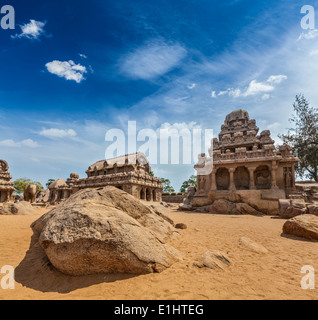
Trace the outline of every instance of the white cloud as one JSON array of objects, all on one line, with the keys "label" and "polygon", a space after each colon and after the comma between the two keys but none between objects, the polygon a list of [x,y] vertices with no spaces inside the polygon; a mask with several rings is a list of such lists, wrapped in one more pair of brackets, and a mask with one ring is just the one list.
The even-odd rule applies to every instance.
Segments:
[{"label": "white cloud", "polygon": [[38,40],[41,35],[45,34],[45,30],[44,29],[46,22],[44,22],[33,20],[31,19],[29,23],[24,24],[20,26],[22,32],[11,37],[14,38],[24,38],[36,40],[37,38]]},{"label": "white cloud", "polygon": [[305,34],[304,32],[300,34],[299,38],[296,40],[299,41],[303,39],[307,40],[311,40],[317,37],[318,35],[318,30],[316,29],[312,29],[307,32]]},{"label": "white cloud", "polygon": [[177,44],[172,45],[161,42],[153,42],[139,48],[123,57],[120,62],[120,66],[121,72],[134,79],[138,79],[149,80],[165,74],[177,66],[180,61],[186,56],[186,50],[181,45]]},{"label": "white cloud", "polygon": [[33,139],[28,139],[18,142],[15,141],[11,139],[6,139],[8,140],[4,140],[0,141],[0,146],[3,147],[10,147],[14,148],[19,147],[23,147],[23,146],[31,148],[35,148],[39,147],[38,143],[32,140]]},{"label": "white cloud", "polygon": [[267,81],[268,83],[275,84],[280,84],[282,81],[287,80],[287,76],[283,75],[273,75],[269,77]]},{"label": "white cloud", "polygon": [[79,56],[84,59],[88,59],[88,57],[84,54],[79,53]]},{"label": "white cloud", "polygon": [[310,56],[314,56],[318,55],[318,50],[312,50],[309,55]]},{"label": "white cloud", "polygon": [[188,89],[192,90],[193,89],[197,86],[196,85],[194,82],[193,84],[188,86]]},{"label": "white cloud", "polygon": [[[228,95],[234,98],[253,96],[260,94],[263,94],[262,99],[265,100],[269,99],[270,97],[269,93],[275,90],[275,85],[277,85],[287,79],[287,76],[283,75],[271,75],[266,81],[262,82],[258,82],[257,80],[253,80],[250,82],[248,87],[244,90],[243,91],[239,88],[233,89],[235,88],[230,88],[224,91],[219,91],[218,96]],[[215,91],[214,93],[213,91],[214,96],[211,97],[216,97]]]},{"label": "white cloud", "polygon": [[69,129],[67,130],[51,128],[52,129],[43,129],[39,134],[46,137],[51,138],[59,138],[76,137],[77,135],[77,134],[73,129]]},{"label": "white cloud", "polygon": [[71,80],[75,81],[79,83],[84,80],[85,80],[84,75],[87,71],[86,67],[83,66],[79,64],[75,64],[72,60],[61,62],[63,61],[54,60],[54,61],[47,63],[46,66],[47,70],[51,73],[64,78],[67,80]]},{"label": "white cloud", "polygon": [[216,91],[212,91],[211,94],[211,98],[216,98],[217,96],[216,95]]}]

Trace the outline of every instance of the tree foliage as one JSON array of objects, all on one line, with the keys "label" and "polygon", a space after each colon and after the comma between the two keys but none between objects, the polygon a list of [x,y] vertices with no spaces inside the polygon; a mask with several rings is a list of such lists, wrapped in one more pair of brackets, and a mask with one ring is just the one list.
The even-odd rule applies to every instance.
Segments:
[{"label": "tree foliage", "polygon": [[40,192],[43,188],[43,187],[41,183],[37,181],[32,181],[31,179],[25,178],[21,178],[14,181],[14,186],[16,194],[23,194],[25,189],[27,185],[33,184],[38,186]]},{"label": "tree foliage", "polygon": [[50,184],[51,184],[56,181],[54,180],[56,179],[49,179],[46,184],[46,187],[49,188]]},{"label": "tree foliage", "polygon": [[173,187],[172,188],[171,183],[169,179],[161,178],[159,178],[161,181],[164,188],[163,191],[163,193],[175,193],[175,191]]},{"label": "tree foliage", "polygon": [[295,113],[289,121],[295,126],[288,130],[288,134],[279,136],[282,140],[293,148],[294,155],[298,157],[300,161],[296,166],[296,171],[300,178],[307,178],[318,182],[318,109],[309,106],[309,102],[305,99],[304,95],[301,94],[296,96],[296,100],[293,106]]},{"label": "tree foliage", "polygon": [[193,187],[197,188],[197,177],[194,175],[193,175],[186,181],[184,181],[180,189],[180,192],[184,193],[187,192],[189,186],[195,186]]}]

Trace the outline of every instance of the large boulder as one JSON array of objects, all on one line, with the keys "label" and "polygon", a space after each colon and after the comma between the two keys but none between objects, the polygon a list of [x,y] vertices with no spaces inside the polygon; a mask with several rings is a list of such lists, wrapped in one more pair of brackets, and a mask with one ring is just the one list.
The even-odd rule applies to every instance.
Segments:
[{"label": "large boulder", "polygon": [[63,273],[75,276],[102,273],[118,273],[143,274],[162,271],[181,259],[181,254],[167,243],[166,241],[179,234],[171,224],[134,197],[123,191],[113,187],[106,187],[98,189],[86,189],[78,192],[36,221],[32,226],[34,231],[39,237],[39,242],[53,266]]},{"label": "large boulder", "polygon": [[38,193],[37,198],[39,203],[45,203],[49,202],[50,194],[50,190],[46,189],[47,190],[42,190]]},{"label": "large boulder", "polygon": [[23,201],[22,202],[11,204],[5,204],[4,206],[0,207],[0,215],[28,215],[37,214],[37,212],[29,202]]},{"label": "large boulder", "polygon": [[210,207],[209,211],[212,213],[223,214],[231,214],[232,212],[235,208],[235,203],[232,202],[224,199],[220,199],[215,201],[214,202]]},{"label": "large boulder", "polygon": [[298,200],[279,199],[280,216],[285,219],[290,219],[294,217],[308,213],[308,210],[305,202]]},{"label": "large boulder", "polygon": [[305,214],[293,218],[287,221],[286,222],[283,227],[283,233],[292,235],[304,238],[311,240],[318,240],[318,217],[314,215],[306,214]]}]

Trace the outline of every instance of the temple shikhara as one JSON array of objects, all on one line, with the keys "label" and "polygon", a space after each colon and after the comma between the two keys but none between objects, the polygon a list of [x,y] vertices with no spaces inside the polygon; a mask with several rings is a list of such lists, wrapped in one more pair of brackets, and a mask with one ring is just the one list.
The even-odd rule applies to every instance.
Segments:
[{"label": "temple shikhara", "polygon": [[89,188],[96,188],[108,186],[114,186],[134,196],[138,199],[143,200],[159,202],[162,200],[162,193],[163,187],[159,179],[151,175],[151,168],[147,159],[143,153],[136,153],[115,158],[99,161],[90,166],[86,172],[88,178],[79,179],[79,175],[75,173],[71,174],[69,179],[65,180],[61,179],[54,181],[49,187],[50,192],[49,203],[58,203],[68,198],[73,194],[82,189]]},{"label": "temple shikhara", "polygon": [[0,203],[8,202],[11,200],[14,189],[14,184],[11,180],[12,178],[9,172],[8,173],[9,168],[8,164],[5,160],[0,160]]},{"label": "temple shikhara", "polygon": [[257,191],[260,199],[272,198],[275,199],[275,195],[280,198],[284,198],[295,190],[295,164],[299,161],[291,152],[292,150],[290,146],[284,145],[276,149],[274,145],[275,141],[271,139],[271,133],[267,130],[260,133],[255,120],[250,118],[248,112],[243,110],[237,110],[227,115],[218,138],[214,138],[209,153],[209,158],[204,154],[200,155],[198,164],[195,167],[198,173],[198,187],[194,202],[198,205],[205,205],[211,203],[214,199],[221,198],[228,198],[229,193],[246,194],[246,191]]}]

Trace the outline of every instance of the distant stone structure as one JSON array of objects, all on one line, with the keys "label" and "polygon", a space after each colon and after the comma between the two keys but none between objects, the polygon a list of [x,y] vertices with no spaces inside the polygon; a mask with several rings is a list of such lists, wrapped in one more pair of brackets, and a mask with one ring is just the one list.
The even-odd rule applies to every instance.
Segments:
[{"label": "distant stone structure", "polygon": [[231,194],[233,199],[233,193],[247,195],[254,191],[253,196],[255,200],[258,196],[260,200],[273,200],[286,197],[289,193],[293,193],[295,189],[295,172],[294,165],[300,160],[291,153],[291,147],[285,144],[277,150],[274,145],[274,140],[272,140],[270,130],[263,131],[258,135],[259,130],[254,119],[250,119],[248,112],[240,109],[233,112],[227,115],[218,138],[214,138],[211,148],[209,150],[209,158],[204,154],[199,155],[199,162],[194,166],[198,173],[197,184],[198,188],[194,201],[194,206],[202,206],[210,204],[217,199],[229,199]]},{"label": "distant stone structure", "polygon": [[13,193],[14,189],[14,183],[11,181],[12,177],[8,171],[9,169],[8,163],[4,160],[0,160],[0,203],[2,203],[9,202],[12,198]]},{"label": "distant stone structure", "polygon": [[49,186],[50,193],[49,200],[50,203],[58,203],[68,198],[73,194],[82,189],[89,188],[96,188],[108,186],[114,186],[136,197],[137,199],[150,201],[161,202],[163,187],[160,179],[157,178],[150,175],[151,168],[147,159],[143,153],[136,153],[115,158],[99,161],[89,167],[86,173],[88,178],[79,179],[79,175],[75,173],[71,174],[68,180],[58,179]]}]

